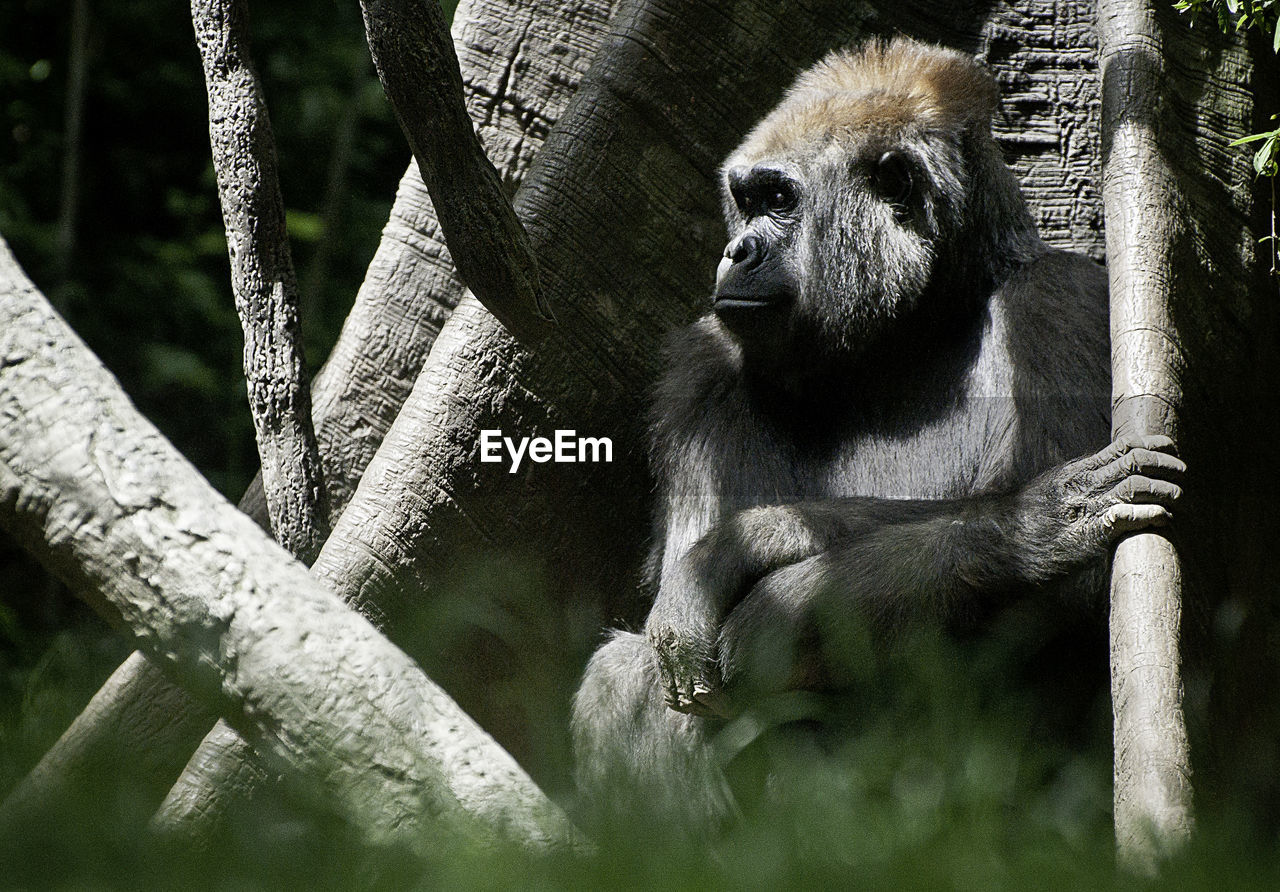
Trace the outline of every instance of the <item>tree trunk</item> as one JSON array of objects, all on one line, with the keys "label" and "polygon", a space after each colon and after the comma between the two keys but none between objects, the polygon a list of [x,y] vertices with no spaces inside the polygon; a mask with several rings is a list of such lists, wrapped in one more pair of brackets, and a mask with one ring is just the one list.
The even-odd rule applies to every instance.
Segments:
[{"label": "tree trunk", "polygon": [[[1103,178],[1112,305],[1114,434],[1165,434],[1177,441],[1191,468],[1185,504],[1169,536],[1152,531],[1127,538],[1116,548],[1111,589],[1111,658],[1115,761],[1115,827],[1120,859],[1136,871],[1154,873],[1161,858],[1186,843],[1193,825],[1190,747],[1183,705],[1183,610],[1193,594],[1203,609],[1230,596],[1221,557],[1236,549],[1223,519],[1250,484],[1222,459],[1221,447],[1253,412],[1231,383],[1247,377],[1260,342],[1248,323],[1260,294],[1254,235],[1248,226],[1255,206],[1247,155],[1229,150],[1226,143],[1251,131],[1254,115],[1252,94],[1239,86],[1253,67],[1242,40],[1229,41],[1209,29],[1192,31],[1168,5],[1137,0],[1099,0],[1099,30],[1103,71]],[[1184,585],[1184,560],[1193,564],[1199,583]],[[1188,58],[1203,64],[1175,66],[1169,62]],[[1191,549],[1181,557],[1170,537]]]},{"label": "tree trunk", "polygon": [[[1104,92],[1104,133],[1108,150],[1102,167],[1107,226],[1113,356],[1113,436],[1161,434],[1177,439],[1181,396],[1180,380],[1186,364],[1178,331],[1170,315],[1171,253],[1187,206],[1173,174],[1162,156],[1156,106],[1167,87],[1162,41],[1151,5],[1140,0],[1099,0],[1099,24]],[[1156,531],[1126,537],[1115,549],[1111,591],[1111,665],[1114,730],[1114,817],[1119,854],[1124,861],[1153,871],[1157,850],[1184,845],[1192,828],[1191,762],[1183,706],[1180,642],[1183,582],[1178,556],[1169,539]]]},{"label": "tree trunk", "polygon": [[193,694],[228,718],[274,769],[303,779],[316,807],[342,815],[372,845],[394,845],[418,852],[453,838],[507,838],[533,848],[572,844],[573,829],[520,768],[401,651],[307,574],[307,570],[215,492],[134,408],[117,384],[23,275],[5,245],[0,245],[0,523],[61,578],[127,626],[151,657]]}]

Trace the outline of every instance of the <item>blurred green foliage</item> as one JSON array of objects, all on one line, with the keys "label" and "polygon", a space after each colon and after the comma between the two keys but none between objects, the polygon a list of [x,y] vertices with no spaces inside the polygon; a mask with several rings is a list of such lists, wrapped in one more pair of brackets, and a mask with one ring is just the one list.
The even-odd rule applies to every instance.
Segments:
[{"label": "blurred green foliage", "polygon": [[[743,797],[743,816],[710,845],[699,839],[673,839],[638,802],[631,820],[599,836],[596,852],[533,857],[510,846],[434,840],[424,862],[397,851],[361,849],[354,829],[302,807],[285,791],[242,810],[209,849],[168,851],[152,846],[141,833],[121,834],[135,820],[134,804],[93,790],[65,811],[33,824],[0,886],[75,888],[285,889],[793,889],[860,888],[900,890],[1275,889],[1280,856],[1221,815],[1203,814],[1195,842],[1152,882],[1116,870],[1110,816],[1109,712],[1104,698],[1085,707],[1077,742],[1044,725],[1044,693],[1019,683],[1009,672],[1026,658],[1021,637],[998,634],[965,640],[924,628],[864,657],[857,699],[775,704],[726,727],[718,742]],[[467,591],[458,591],[454,608],[442,609],[438,629],[445,632],[466,611],[499,639],[514,643],[529,631],[511,626],[515,616],[493,602],[463,609]],[[524,694],[520,707],[535,711],[560,694],[547,694],[545,665],[516,666],[509,683]],[[803,724],[779,724],[768,715],[824,714],[838,729],[824,735]]]}]

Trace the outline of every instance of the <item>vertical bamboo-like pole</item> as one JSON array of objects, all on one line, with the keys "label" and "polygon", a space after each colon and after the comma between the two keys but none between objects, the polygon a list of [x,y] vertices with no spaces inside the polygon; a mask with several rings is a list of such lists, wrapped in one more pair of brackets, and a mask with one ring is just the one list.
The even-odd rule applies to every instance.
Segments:
[{"label": "vertical bamboo-like pole", "polygon": [[[1161,103],[1167,92],[1165,58],[1154,4],[1148,0],[1098,0],[1103,106],[1103,191],[1110,281],[1113,379],[1113,435],[1164,434],[1177,440],[1184,352],[1170,310],[1174,248],[1186,208],[1164,144]],[[1193,825],[1189,747],[1184,716],[1180,653],[1182,576],[1177,551],[1162,532],[1145,531],[1121,540],[1115,551],[1111,589],[1110,636],[1114,735],[1114,821],[1120,860],[1131,869],[1153,873],[1162,855],[1185,842]]]}]

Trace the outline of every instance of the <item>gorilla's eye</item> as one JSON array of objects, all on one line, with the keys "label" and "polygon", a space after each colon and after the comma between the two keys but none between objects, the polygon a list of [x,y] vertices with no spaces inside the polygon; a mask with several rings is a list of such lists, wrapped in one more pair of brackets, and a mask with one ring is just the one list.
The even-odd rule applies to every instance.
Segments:
[{"label": "gorilla's eye", "polygon": [[776,213],[788,211],[795,206],[797,198],[794,188],[786,181],[770,184],[764,191],[764,206],[768,211]]},{"label": "gorilla's eye", "polygon": [[786,173],[772,166],[759,165],[748,170],[739,168],[728,172],[727,183],[730,194],[739,212],[749,219],[763,215],[781,216],[793,210],[798,202],[798,193],[796,184]]},{"label": "gorilla's eye", "polygon": [[913,189],[912,173],[910,164],[901,152],[887,151],[877,161],[873,174],[874,189],[885,201],[901,210],[905,210]]}]

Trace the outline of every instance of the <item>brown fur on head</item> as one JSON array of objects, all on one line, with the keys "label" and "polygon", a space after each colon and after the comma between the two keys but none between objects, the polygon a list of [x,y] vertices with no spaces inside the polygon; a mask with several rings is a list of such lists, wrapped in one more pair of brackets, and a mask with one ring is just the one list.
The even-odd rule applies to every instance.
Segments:
[{"label": "brown fur on head", "polygon": [[[717,274],[717,312],[755,357],[773,350],[796,367],[796,356],[819,366],[856,361],[875,342],[915,312],[959,316],[986,299],[995,283],[1040,244],[1016,180],[1002,159],[989,129],[997,99],[994,81],[977,61],[957,51],[901,38],[832,53],[800,76],[777,107],[763,119],[724,163],[722,183],[729,243]],[[778,320],[741,307],[769,306]]]},{"label": "brown fur on head", "polygon": [[899,37],[888,42],[876,41],[858,49],[835,50],[800,76],[777,108],[756,127],[736,153],[739,158],[763,157],[808,142],[826,142],[853,131],[879,130],[888,133],[912,126],[927,130],[961,130],[974,125],[988,129],[997,101],[996,87],[989,73],[973,58],[956,51]]}]

